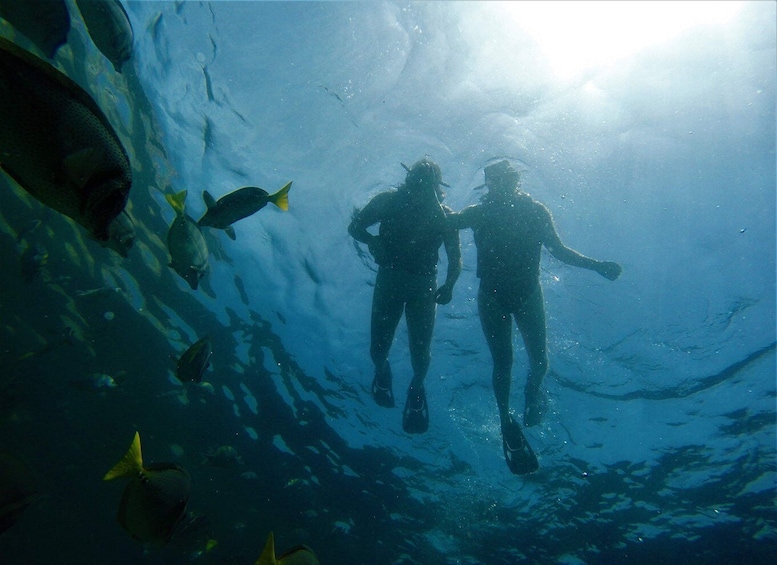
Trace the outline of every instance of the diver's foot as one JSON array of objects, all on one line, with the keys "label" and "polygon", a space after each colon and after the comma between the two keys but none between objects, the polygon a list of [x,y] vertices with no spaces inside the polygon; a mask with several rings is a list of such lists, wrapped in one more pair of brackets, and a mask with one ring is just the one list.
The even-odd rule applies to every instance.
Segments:
[{"label": "diver's foot", "polygon": [[503,448],[506,462],[511,472],[517,475],[523,475],[531,473],[538,469],[539,465],[536,457],[523,434],[520,425],[511,419],[502,429],[503,441]]},{"label": "diver's foot", "polygon": [[382,371],[376,371],[372,384],[372,392],[375,402],[380,406],[390,408],[395,406],[394,398],[392,388],[392,374],[390,366],[388,362],[386,362]]},{"label": "diver's foot", "polygon": [[406,402],[403,413],[403,427],[404,431],[410,434],[417,434],[424,433],[428,430],[429,420],[428,406],[426,400],[424,385],[415,385],[411,384],[409,388]]},{"label": "diver's foot", "polygon": [[540,423],[545,412],[546,404],[545,395],[541,389],[531,390],[527,388],[525,395],[524,425],[527,427],[531,427]]}]

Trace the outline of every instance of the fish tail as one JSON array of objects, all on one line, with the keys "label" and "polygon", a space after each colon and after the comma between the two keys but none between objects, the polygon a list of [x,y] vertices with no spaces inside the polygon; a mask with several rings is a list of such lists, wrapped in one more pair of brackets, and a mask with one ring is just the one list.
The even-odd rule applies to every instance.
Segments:
[{"label": "fish tail", "polygon": [[141,447],[140,437],[138,432],[136,431],[133,441],[129,449],[122,459],[103,477],[105,481],[136,474],[143,470]]},{"label": "fish tail", "polygon": [[291,187],[293,181],[291,181],[282,188],[274,194],[269,196],[268,200],[274,204],[282,210],[288,211],[288,193]]},{"label": "fish tail", "polygon": [[184,211],[185,203],[187,195],[188,190],[184,190],[175,194],[166,193],[165,198],[170,205],[171,205],[178,215],[183,215]]},{"label": "fish tail", "polygon": [[258,559],[254,565],[276,565],[277,563],[275,556],[274,541],[274,537],[273,532],[270,532],[268,536],[266,544],[263,551]]}]

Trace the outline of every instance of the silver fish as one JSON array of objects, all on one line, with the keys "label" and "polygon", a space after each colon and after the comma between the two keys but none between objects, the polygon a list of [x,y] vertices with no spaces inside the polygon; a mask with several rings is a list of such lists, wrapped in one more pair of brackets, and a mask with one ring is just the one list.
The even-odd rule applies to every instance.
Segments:
[{"label": "silver fish", "polygon": [[[88,376],[70,381],[70,385],[81,391],[89,391],[118,388],[119,384],[112,376],[102,373],[93,373]],[[120,372],[119,375],[126,375],[126,372]]]},{"label": "silver fish", "polygon": [[97,47],[113,64],[116,71],[120,73],[124,63],[131,58],[134,39],[134,33],[128,15],[118,0],[76,0],[77,4],[92,40]]},{"label": "silver fish", "polygon": [[123,294],[124,290],[120,287],[105,286],[92,289],[82,290],[76,290],[75,295],[79,297],[100,296],[105,296],[115,294]]},{"label": "silver fish", "polygon": [[198,225],[192,218],[185,214],[184,208],[187,192],[185,190],[176,194],[166,194],[165,197],[176,212],[176,218],[170,226],[167,237],[168,249],[171,256],[170,266],[188,283],[193,290],[197,290],[200,281],[205,275],[207,271],[209,254],[207,245]]},{"label": "silver fish", "polygon": [[129,158],[115,131],[104,114],[87,92],[55,68],[5,39],[0,38],[0,167],[23,188],[41,202],[78,222],[97,240],[125,255],[134,241],[134,227],[124,210],[129,196],[132,180]]},{"label": "silver fish", "polygon": [[288,195],[292,182],[289,182],[277,192],[271,195],[266,191],[257,187],[244,187],[236,190],[224,196],[217,201],[206,191],[202,193],[208,210],[198,222],[198,226],[206,226],[224,230],[231,239],[235,240],[236,236],[231,224],[257,212],[271,202],[284,211],[288,211]]}]

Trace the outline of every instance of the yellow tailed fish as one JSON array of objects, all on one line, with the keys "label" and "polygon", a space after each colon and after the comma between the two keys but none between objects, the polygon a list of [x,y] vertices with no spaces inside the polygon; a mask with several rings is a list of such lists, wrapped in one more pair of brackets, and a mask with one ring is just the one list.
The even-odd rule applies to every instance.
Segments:
[{"label": "yellow tailed fish", "polygon": [[187,505],[191,490],[191,481],[188,472],[177,464],[163,463],[144,466],[142,458],[140,437],[137,431],[130,448],[123,458],[102,479],[106,481],[118,478],[128,478],[129,482],[124,490],[119,506],[117,517],[121,526],[139,541],[161,544],[169,540],[175,529],[185,515]]},{"label": "yellow tailed fish", "polygon": [[224,230],[231,239],[235,241],[236,237],[232,224],[257,212],[265,207],[268,203],[272,203],[284,211],[288,211],[288,195],[292,182],[289,182],[277,192],[271,195],[263,189],[256,187],[244,187],[236,190],[222,197],[217,202],[206,190],[202,193],[208,210],[198,222],[199,226],[211,227]]},{"label": "yellow tailed fish", "polygon": [[280,556],[276,558],[275,554],[274,535],[270,531],[266,544],[262,553],[254,565],[319,565],[319,561],[313,551],[309,547],[302,545],[296,546],[285,552]]},{"label": "yellow tailed fish", "polygon": [[165,195],[166,199],[176,212],[176,218],[170,226],[167,237],[168,248],[171,258],[170,266],[188,283],[193,290],[197,290],[200,281],[205,275],[207,271],[209,254],[206,242],[196,222],[184,212],[187,190],[178,193]]}]

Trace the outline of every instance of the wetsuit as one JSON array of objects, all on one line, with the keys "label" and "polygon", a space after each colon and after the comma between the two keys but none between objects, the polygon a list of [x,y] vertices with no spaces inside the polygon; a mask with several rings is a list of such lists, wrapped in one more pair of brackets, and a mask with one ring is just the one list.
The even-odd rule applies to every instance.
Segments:
[{"label": "wetsuit", "polygon": [[[444,243],[448,258],[448,275],[445,285],[451,289],[461,269],[458,232],[446,222],[446,216],[452,213],[451,209],[434,202],[420,200],[406,190],[379,193],[359,212],[352,222],[349,231],[357,240],[367,243],[379,266],[373,297],[371,324],[371,357],[378,372],[383,370],[402,312],[406,315],[414,380],[421,384],[426,375],[430,361],[430,348],[436,311],[435,297],[439,295],[436,278],[439,248]],[[366,228],[380,222],[378,237],[366,234]]]}]

